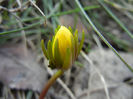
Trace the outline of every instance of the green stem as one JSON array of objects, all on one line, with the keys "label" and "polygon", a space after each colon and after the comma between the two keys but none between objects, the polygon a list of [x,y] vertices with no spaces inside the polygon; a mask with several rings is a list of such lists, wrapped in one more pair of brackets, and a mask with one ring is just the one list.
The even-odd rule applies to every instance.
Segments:
[{"label": "green stem", "polygon": [[63,70],[58,70],[50,79],[47,83],[40,95],[39,98],[40,99],[44,99],[45,96],[47,92],[51,85],[55,82],[57,78],[61,76],[64,72]]}]

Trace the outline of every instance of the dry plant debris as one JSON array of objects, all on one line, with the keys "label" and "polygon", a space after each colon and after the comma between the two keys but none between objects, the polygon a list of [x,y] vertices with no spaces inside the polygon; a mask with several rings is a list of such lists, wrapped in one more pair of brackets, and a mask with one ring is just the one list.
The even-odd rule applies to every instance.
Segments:
[{"label": "dry plant debris", "polygon": [[[93,49],[88,55],[89,59],[94,63],[92,64],[88,63],[86,60],[82,63],[84,63],[84,67],[76,76],[76,80],[74,86],[74,88],[76,95],[80,95],[78,96],[79,98],[77,99],[107,99],[104,88],[104,84],[101,80],[100,75],[98,74],[99,71],[102,76],[103,76],[107,86],[109,93],[109,95],[110,99],[132,99],[133,87],[131,83],[133,83],[133,82],[128,83],[127,79],[130,80],[132,80],[133,79],[133,75],[132,74],[127,68],[122,65],[124,65],[115,55],[111,50],[101,50],[97,48],[95,49]],[[120,55],[124,57],[126,57],[125,58],[132,67],[133,65],[133,60],[132,62],[133,56],[133,55],[121,52],[120,51]],[[97,71],[98,69],[98,72]],[[80,94],[81,93],[83,94]]]},{"label": "dry plant debris", "polygon": [[40,92],[41,91],[43,86],[47,79],[47,74],[45,70],[36,62],[34,53],[27,50],[26,52],[24,49],[23,44],[21,45],[6,45],[5,47],[1,47],[0,52],[0,81],[4,83],[3,84],[9,87],[10,88],[19,89],[32,90]]}]

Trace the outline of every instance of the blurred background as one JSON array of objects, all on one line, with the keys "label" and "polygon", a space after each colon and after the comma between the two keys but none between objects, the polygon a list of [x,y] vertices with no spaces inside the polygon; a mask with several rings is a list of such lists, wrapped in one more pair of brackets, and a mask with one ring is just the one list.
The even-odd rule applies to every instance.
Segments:
[{"label": "blurred background", "polygon": [[[133,0],[0,0],[0,99],[37,99],[42,89],[48,80],[51,76],[56,70],[50,70],[48,67],[48,62],[44,56],[42,52],[40,42],[43,38],[46,47],[49,39],[51,39],[55,32],[56,27],[59,25],[63,25],[67,27],[71,26],[73,31],[78,30],[79,40],[80,42],[83,29],[85,33],[85,39],[83,47],[81,53],[78,58],[73,65],[72,68],[66,71],[64,75],[59,78],[49,90],[45,99],[133,99],[133,32]],[[118,53],[114,50],[115,48],[118,52]]]}]

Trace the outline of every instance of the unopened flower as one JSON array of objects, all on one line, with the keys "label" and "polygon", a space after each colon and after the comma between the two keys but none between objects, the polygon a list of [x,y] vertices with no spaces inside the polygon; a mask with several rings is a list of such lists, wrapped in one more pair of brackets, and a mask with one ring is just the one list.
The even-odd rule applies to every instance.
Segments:
[{"label": "unopened flower", "polygon": [[41,43],[43,52],[46,57],[49,61],[49,67],[53,69],[60,69],[65,70],[69,69],[72,64],[75,60],[80,52],[80,51],[82,48],[82,47],[84,40],[84,31],[82,34],[82,39],[80,43],[78,41],[78,33],[77,29],[73,34],[71,28],[68,29],[64,26],[61,26],[57,27],[57,28],[55,32],[55,37],[54,35],[51,42],[50,39],[47,45],[47,51],[44,45],[43,39]]}]

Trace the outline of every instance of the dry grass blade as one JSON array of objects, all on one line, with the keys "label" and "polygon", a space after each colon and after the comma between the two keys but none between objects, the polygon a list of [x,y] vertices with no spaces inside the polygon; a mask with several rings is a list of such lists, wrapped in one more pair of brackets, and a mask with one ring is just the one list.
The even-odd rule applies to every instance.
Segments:
[{"label": "dry grass blade", "polygon": [[93,68],[95,69],[99,76],[104,86],[104,88],[106,95],[107,99],[110,99],[109,94],[109,93],[106,82],[103,76],[97,68],[95,67],[94,66],[93,62],[92,62],[90,58],[89,60],[89,57],[82,51],[81,50],[81,55],[85,58],[92,67]]}]

